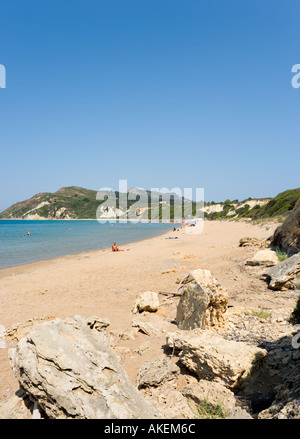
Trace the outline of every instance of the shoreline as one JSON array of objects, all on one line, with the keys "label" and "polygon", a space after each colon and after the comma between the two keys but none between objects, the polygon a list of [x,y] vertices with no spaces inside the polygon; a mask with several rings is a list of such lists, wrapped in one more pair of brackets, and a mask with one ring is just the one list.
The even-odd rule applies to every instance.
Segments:
[{"label": "shoreline", "polygon": [[[63,254],[63,255],[40,259],[35,261],[26,262],[21,264],[9,266],[7,267],[0,267],[0,278],[1,280],[1,275],[3,270],[11,270],[16,269],[21,267],[25,267],[29,266],[33,264],[37,264],[41,262],[45,262],[62,258],[70,257],[88,253],[92,253],[96,252],[107,251],[111,248],[109,247],[102,247],[97,249],[87,250],[67,254]],[[132,241],[129,242],[125,244],[121,244],[119,245],[123,247],[137,242],[141,242],[149,239],[150,240],[168,233],[173,230],[171,228],[170,230],[159,233],[157,235],[146,238],[139,239]],[[66,221],[64,220],[54,220],[57,221]],[[181,229],[185,226],[180,225]],[[29,221],[35,221],[37,220],[27,220]],[[80,221],[86,221],[84,220],[77,220]]]}]

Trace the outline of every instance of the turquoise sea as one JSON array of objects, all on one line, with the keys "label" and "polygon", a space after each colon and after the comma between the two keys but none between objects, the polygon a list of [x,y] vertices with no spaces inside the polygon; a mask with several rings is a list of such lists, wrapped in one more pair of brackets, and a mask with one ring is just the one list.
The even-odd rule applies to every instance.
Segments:
[{"label": "turquoise sea", "polygon": [[50,258],[69,255],[87,251],[101,249],[111,247],[112,243],[116,242],[118,246],[137,241],[153,237],[164,233],[174,227],[174,224],[158,223],[117,223],[111,224],[107,222],[101,224],[95,220],[74,220],[70,221],[66,220],[0,220],[0,269],[29,263]]}]

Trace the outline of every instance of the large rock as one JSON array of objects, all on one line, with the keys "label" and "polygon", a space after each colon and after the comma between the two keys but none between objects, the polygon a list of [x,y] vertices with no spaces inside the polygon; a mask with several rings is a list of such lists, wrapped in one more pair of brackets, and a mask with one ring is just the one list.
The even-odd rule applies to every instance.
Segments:
[{"label": "large rock", "polygon": [[169,382],[176,379],[179,374],[180,370],[178,366],[168,357],[164,355],[162,355],[151,360],[145,363],[140,369],[137,378],[137,382],[138,388],[143,388],[151,386],[158,386],[165,382]]},{"label": "large rock", "polygon": [[201,379],[198,383],[194,384],[190,384],[184,387],[181,392],[189,401],[191,406],[196,413],[199,408],[199,406],[205,404],[209,404],[213,406],[219,406],[223,412],[224,416],[228,415],[231,410],[236,406],[236,399],[233,392],[225,387],[223,384],[216,382]]},{"label": "large rock", "polygon": [[183,280],[181,285],[178,290],[181,294],[177,309],[176,322],[179,328],[185,330],[190,330],[196,328],[206,328],[220,326],[224,323],[224,314],[227,309],[228,299],[228,294],[225,288],[223,288],[213,276],[209,270],[198,269],[193,271]]},{"label": "large rock", "polygon": [[278,227],[275,231],[272,239],[271,244],[274,247],[292,254],[296,253],[300,251],[300,199],[299,199],[283,224]]},{"label": "large rock", "polygon": [[263,276],[267,279],[269,283],[269,287],[272,289],[279,290],[294,289],[299,287],[300,283],[300,252],[290,257],[264,272]]},{"label": "large rock", "polygon": [[245,237],[240,239],[239,244],[240,247],[257,247],[261,246],[263,241],[260,239],[253,237]]},{"label": "large rock", "polygon": [[206,292],[199,284],[195,283],[195,284],[186,285],[182,290],[180,300],[177,307],[176,322],[179,328],[184,330],[188,330],[196,328],[200,328],[204,329],[206,325],[206,312],[208,308],[209,304],[209,297]]},{"label": "large rock", "polygon": [[136,298],[132,311],[132,313],[136,313],[145,311],[150,312],[154,312],[158,310],[159,306],[159,301],[158,296],[156,292],[148,291],[141,294]]},{"label": "large rock", "polygon": [[173,326],[167,319],[162,316],[156,313],[152,313],[144,312],[133,316],[132,325],[134,328],[138,328],[139,331],[151,337],[158,337],[170,331]]},{"label": "large rock", "polygon": [[159,419],[181,419],[185,420],[198,418],[197,413],[194,412],[190,406],[188,399],[183,396],[181,392],[175,389],[173,385],[168,382],[164,382],[161,386],[157,387],[154,386],[141,389],[145,397],[155,406],[156,412],[158,415]]},{"label": "large rock", "polygon": [[150,418],[155,417],[152,408],[129,379],[126,373],[118,362],[115,354],[111,348],[106,329],[109,323],[106,319],[101,319],[97,317],[85,318],[80,315],[73,318],[64,320],[57,319],[34,326],[29,330],[28,335],[19,341],[16,348],[9,350],[12,368],[21,386],[30,397],[39,404],[49,418],[118,419]]},{"label": "large rock", "polygon": [[252,258],[246,261],[246,265],[253,266],[257,266],[268,267],[275,266],[279,261],[275,251],[274,251],[270,249],[264,249],[259,251],[252,257]]},{"label": "large rock", "polygon": [[234,391],[247,385],[253,380],[258,370],[262,360],[268,353],[263,349],[240,342],[227,340],[213,332],[196,329],[192,331],[178,331],[167,334],[166,339],[167,346],[180,351],[179,355],[183,364],[192,372],[198,375],[198,378],[223,383],[226,387]]}]

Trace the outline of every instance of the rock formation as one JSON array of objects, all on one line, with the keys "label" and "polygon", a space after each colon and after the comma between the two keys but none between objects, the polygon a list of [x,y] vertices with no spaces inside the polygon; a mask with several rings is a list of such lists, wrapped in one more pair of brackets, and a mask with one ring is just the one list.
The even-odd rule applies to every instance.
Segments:
[{"label": "rock formation", "polygon": [[297,253],[276,265],[275,267],[270,268],[262,274],[268,280],[269,284],[269,288],[276,290],[281,290],[294,289],[300,287],[300,253]]},{"label": "rock formation", "polygon": [[215,406],[219,405],[222,409],[225,415],[229,414],[233,410],[236,405],[236,399],[234,393],[228,389],[222,384],[217,382],[201,379],[196,383],[190,384],[184,387],[181,392],[189,401],[190,405],[196,413],[200,405],[207,403]]},{"label": "rock formation", "polygon": [[240,247],[259,247],[261,246],[263,241],[260,239],[252,237],[245,237],[240,239],[239,244]]},{"label": "rock formation", "polygon": [[275,265],[279,262],[277,257],[276,252],[270,249],[264,249],[259,251],[252,257],[253,258],[247,260],[245,265],[253,266],[257,266],[270,267]]},{"label": "rock formation", "polygon": [[163,383],[176,379],[179,374],[180,370],[176,364],[172,362],[170,358],[165,355],[158,357],[145,363],[139,371],[137,381],[138,388],[143,388],[151,386],[157,387]]},{"label": "rock formation", "polygon": [[136,313],[145,311],[150,312],[154,312],[158,310],[159,304],[158,294],[155,292],[148,291],[143,293],[136,298],[132,311],[132,313]]},{"label": "rock formation", "polygon": [[29,331],[27,335],[19,341],[16,348],[9,351],[12,367],[21,387],[32,400],[37,402],[49,418],[118,419],[153,418],[154,414],[153,409],[129,379],[126,373],[118,362],[115,354],[111,348],[106,328],[110,324],[107,320],[96,317],[86,318],[78,315],[73,318],[64,320],[57,319],[34,326]]},{"label": "rock formation", "polygon": [[166,335],[166,342],[169,347],[179,350],[179,356],[184,366],[197,375],[201,379],[220,382],[231,390],[235,390],[244,387],[249,384],[254,377],[263,359],[268,353],[263,349],[240,342],[230,341],[217,334],[210,331],[205,331],[198,329],[191,331],[177,331]]},{"label": "rock formation", "polygon": [[209,270],[198,269],[193,271],[183,280],[181,285],[178,290],[181,294],[180,300],[177,309],[176,321],[180,329],[189,330],[196,328],[203,328],[217,327],[223,324],[224,320],[224,313],[226,312],[228,301],[228,293],[211,274]]}]

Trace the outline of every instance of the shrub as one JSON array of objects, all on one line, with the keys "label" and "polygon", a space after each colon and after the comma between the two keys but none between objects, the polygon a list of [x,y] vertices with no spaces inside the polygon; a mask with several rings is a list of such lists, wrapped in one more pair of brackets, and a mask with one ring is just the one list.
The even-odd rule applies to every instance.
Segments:
[{"label": "shrub", "polygon": [[288,255],[286,252],[282,251],[281,250],[277,248],[276,250],[276,254],[278,258],[279,261],[281,262],[287,259]]},{"label": "shrub", "polygon": [[198,411],[197,416],[201,419],[222,419],[226,418],[227,414],[222,407],[221,403],[219,403],[215,405],[211,403],[206,399],[205,401],[201,402],[198,406]]}]

